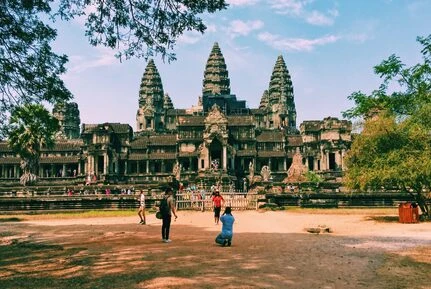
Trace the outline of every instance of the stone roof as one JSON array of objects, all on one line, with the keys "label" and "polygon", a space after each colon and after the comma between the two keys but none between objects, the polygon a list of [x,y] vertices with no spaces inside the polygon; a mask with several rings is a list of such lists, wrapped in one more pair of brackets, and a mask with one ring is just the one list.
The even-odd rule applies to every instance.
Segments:
[{"label": "stone roof", "polygon": [[131,133],[132,129],[129,124],[113,123],[105,123],[101,124],[83,124],[82,127],[82,132],[83,134],[87,133],[93,133],[98,130],[106,130],[111,131],[117,134],[122,134]]},{"label": "stone roof", "polygon": [[43,152],[47,152],[66,151],[72,151],[79,152],[81,149],[82,144],[83,146],[83,140],[81,139],[78,139],[74,140],[63,140],[59,141],[57,140],[53,148],[49,149],[43,148],[40,150]]},{"label": "stone roof", "polygon": [[149,140],[148,136],[139,136],[130,143],[131,149],[146,149],[148,146]]},{"label": "stone roof", "polygon": [[228,121],[228,125],[229,127],[236,126],[254,126],[254,124],[253,117],[249,115],[236,115],[234,116],[229,116],[227,117]]},{"label": "stone roof", "polygon": [[262,109],[258,108],[253,108],[255,109],[250,109],[251,114],[254,115],[263,115],[267,113]]},{"label": "stone roof", "polygon": [[131,153],[129,156],[128,160],[135,161],[143,160],[147,160],[148,159],[148,155],[147,154]]},{"label": "stone roof", "polygon": [[9,146],[7,141],[0,141],[0,152],[13,152],[11,148]]},{"label": "stone roof", "polygon": [[159,135],[149,136],[149,146],[175,146],[176,144],[177,136],[174,134],[168,134],[164,135]]},{"label": "stone roof", "polygon": [[155,160],[162,159],[176,159],[176,153],[152,153],[150,154],[149,155],[149,159]]},{"label": "stone roof", "polygon": [[202,126],[203,128],[204,124],[205,116],[200,116],[202,115],[197,116],[191,115],[189,116],[179,116],[178,119],[178,126]]},{"label": "stone roof", "polygon": [[272,151],[258,151],[258,157],[283,157],[285,156],[285,152],[283,151],[276,151],[270,150]]},{"label": "stone roof", "polygon": [[181,157],[195,157],[199,155],[199,152],[195,151],[196,152],[179,152],[178,156]]},{"label": "stone roof", "polygon": [[236,152],[236,156],[240,157],[245,156],[255,156],[256,154],[256,150],[237,150]]},{"label": "stone roof", "polygon": [[315,120],[311,120],[307,121],[303,121],[300,126],[301,131],[306,132],[316,132],[320,131],[321,127],[321,121]]},{"label": "stone roof", "polygon": [[41,157],[40,162],[40,164],[54,164],[73,163],[78,163],[79,161],[79,156],[54,156],[52,157]]},{"label": "stone roof", "polygon": [[20,158],[18,157],[0,157],[0,164],[20,164]]},{"label": "stone roof", "polygon": [[283,131],[279,130],[271,130],[269,131],[262,131],[262,133],[261,134],[257,136],[256,140],[259,142],[284,142],[285,140]]},{"label": "stone roof", "polygon": [[288,138],[287,142],[287,146],[293,146],[297,147],[298,146],[302,146],[303,144],[303,140],[301,135],[289,135]]}]

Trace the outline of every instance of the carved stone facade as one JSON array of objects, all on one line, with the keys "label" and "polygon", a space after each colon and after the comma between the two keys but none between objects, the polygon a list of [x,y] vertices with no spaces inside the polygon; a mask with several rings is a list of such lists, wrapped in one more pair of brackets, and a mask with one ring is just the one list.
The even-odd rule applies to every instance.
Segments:
[{"label": "carved stone facade", "polygon": [[[219,46],[215,43],[208,59],[203,79],[202,97],[198,98],[197,105],[189,109],[175,109],[169,94],[164,93],[162,79],[153,61],[149,61],[142,78],[136,120],[136,132],[127,124],[110,123],[98,124],[82,124],[80,139],[59,141],[54,150],[43,152],[40,163],[44,165],[39,174],[43,178],[62,177],[77,181],[88,179],[113,183],[121,182],[139,184],[166,182],[175,177],[185,181],[200,183],[218,181],[235,182],[241,188],[243,180],[249,177],[253,183],[254,172],[271,172],[263,178],[276,182],[283,181],[294,159],[297,166],[314,171],[341,171],[345,168],[343,159],[351,143],[351,122],[329,117],[322,120],[304,121],[298,130],[296,126],[296,112],[292,79],[282,56],[278,57],[269,80],[268,89],[264,91],[258,108],[247,108],[245,100],[239,100],[231,92],[228,70]],[[3,141],[0,145],[0,178],[10,180],[19,179],[19,160]],[[53,113],[60,119],[64,133],[70,138],[76,137],[76,120],[79,124],[79,112],[76,105],[56,106]],[[75,117],[66,117],[68,111],[74,111]]]}]

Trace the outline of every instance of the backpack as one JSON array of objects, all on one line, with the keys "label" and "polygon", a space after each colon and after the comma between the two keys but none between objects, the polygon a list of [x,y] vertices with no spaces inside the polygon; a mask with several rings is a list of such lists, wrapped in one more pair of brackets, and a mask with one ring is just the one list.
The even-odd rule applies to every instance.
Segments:
[{"label": "backpack", "polygon": [[169,215],[170,211],[170,209],[168,203],[167,198],[163,198],[161,201],[159,208],[160,211],[163,216]]}]

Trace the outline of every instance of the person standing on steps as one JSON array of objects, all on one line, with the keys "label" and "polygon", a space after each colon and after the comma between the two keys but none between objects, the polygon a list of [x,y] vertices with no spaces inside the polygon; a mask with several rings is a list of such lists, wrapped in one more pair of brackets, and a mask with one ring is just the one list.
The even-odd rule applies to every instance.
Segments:
[{"label": "person standing on steps", "polygon": [[140,193],[139,202],[138,216],[140,217],[140,224],[144,225],[146,224],[145,207],[145,195],[143,191],[141,189]]},{"label": "person standing on steps", "polygon": [[170,233],[170,228],[172,216],[172,213],[175,217],[175,221],[177,218],[177,216],[174,201],[172,196],[173,192],[172,188],[166,188],[164,196],[162,200],[161,199],[160,207],[160,211],[162,215],[162,241],[166,243],[172,242],[171,241],[169,237]]}]

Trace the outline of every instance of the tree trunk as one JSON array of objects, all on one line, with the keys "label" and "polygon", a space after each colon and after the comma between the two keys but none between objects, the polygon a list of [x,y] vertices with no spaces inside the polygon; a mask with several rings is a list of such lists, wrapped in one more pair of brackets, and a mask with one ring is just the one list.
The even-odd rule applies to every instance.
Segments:
[{"label": "tree trunk", "polygon": [[426,202],[427,201],[422,192],[418,191],[415,195],[415,199],[419,206],[422,212],[423,217],[429,219],[430,217],[429,207],[428,206]]}]

